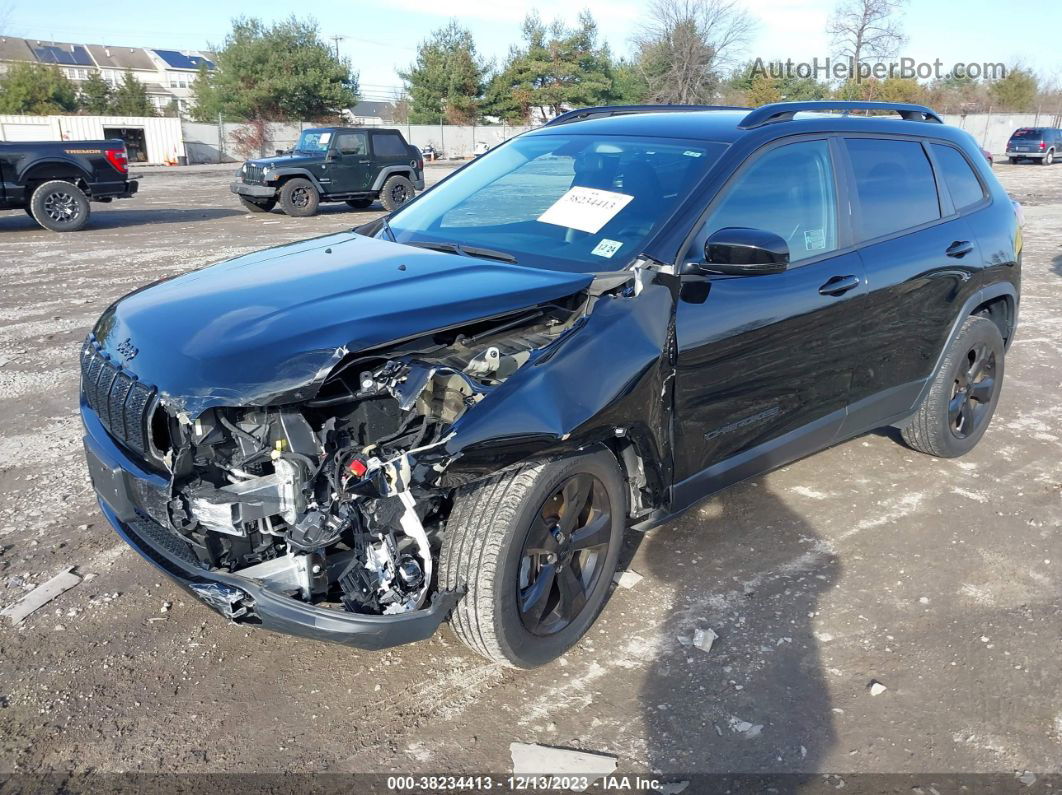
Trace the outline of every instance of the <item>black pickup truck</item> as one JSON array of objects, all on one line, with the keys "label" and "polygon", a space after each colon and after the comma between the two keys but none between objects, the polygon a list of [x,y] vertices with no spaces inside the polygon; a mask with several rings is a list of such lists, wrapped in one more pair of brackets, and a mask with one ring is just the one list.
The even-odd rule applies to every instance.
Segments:
[{"label": "black pickup truck", "polygon": [[116,139],[88,141],[0,142],[0,210],[23,209],[43,227],[53,231],[75,231],[84,227],[90,215],[90,201],[110,202],[113,198],[129,198],[137,192],[138,181],[128,179],[128,158],[124,142]]}]

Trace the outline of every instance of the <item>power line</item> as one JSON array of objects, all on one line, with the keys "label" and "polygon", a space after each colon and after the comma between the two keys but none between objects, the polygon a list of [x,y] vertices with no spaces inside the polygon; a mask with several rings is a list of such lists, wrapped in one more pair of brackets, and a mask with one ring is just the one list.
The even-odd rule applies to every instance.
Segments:
[{"label": "power line", "polygon": [[334,50],[335,56],[338,61],[339,58],[339,42],[346,39],[347,37],[343,35],[336,34],[327,38],[334,42]]}]

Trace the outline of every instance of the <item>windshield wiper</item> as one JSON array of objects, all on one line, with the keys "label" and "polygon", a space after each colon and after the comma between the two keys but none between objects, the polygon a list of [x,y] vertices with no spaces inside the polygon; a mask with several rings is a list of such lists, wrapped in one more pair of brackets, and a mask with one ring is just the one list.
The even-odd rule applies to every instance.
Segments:
[{"label": "windshield wiper", "polygon": [[513,255],[509,253],[497,250],[487,248],[472,246],[460,246],[462,252],[469,256],[479,257],[488,259],[492,259],[513,264],[517,264],[517,258]]},{"label": "windshield wiper", "polygon": [[460,254],[465,256],[496,260],[513,264],[517,264],[517,258],[510,253],[483,247],[463,245],[447,242],[421,241],[410,241],[405,244],[443,252]]}]

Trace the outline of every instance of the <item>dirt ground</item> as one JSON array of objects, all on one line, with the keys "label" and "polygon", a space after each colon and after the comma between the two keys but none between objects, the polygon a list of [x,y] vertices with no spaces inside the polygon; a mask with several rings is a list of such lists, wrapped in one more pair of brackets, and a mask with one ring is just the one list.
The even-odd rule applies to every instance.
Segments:
[{"label": "dirt ground", "polygon": [[[375,215],[329,204],[313,219],[247,215],[227,191],[230,171],[145,175],[136,199],[95,206],[89,229],[61,236],[42,230],[21,212],[0,214],[0,607],[71,565],[85,580],[15,628],[0,625],[0,772],[78,771],[507,773],[512,741],[588,749],[618,756],[618,773],[652,774],[670,782],[709,772],[998,772],[1011,782],[1025,772],[1062,774],[1062,435],[1057,398],[1062,392],[1062,167],[998,165],[996,174],[1025,207],[1027,221],[1020,331],[1007,359],[1006,384],[995,420],[979,448],[961,460],[937,460],[911,451],[886,432],[861,437],[729,490],[682,518],[630,541],[631,569],[644,577],[633,589],[617,589],[586,641],[556,663],[526,674],[497,668],[464,649],[446,626],[429,641],[376,654],[233,626],[168,581],[121,542],[97,511],[84,466],[77,413],[78,349],[91,324],[112,300],[145,283],[257,248],[348,228]],[[704,626],[720,635],[709,655],[682,642]],[[876,697],[867,690],[873,680],[888,688]]]}]

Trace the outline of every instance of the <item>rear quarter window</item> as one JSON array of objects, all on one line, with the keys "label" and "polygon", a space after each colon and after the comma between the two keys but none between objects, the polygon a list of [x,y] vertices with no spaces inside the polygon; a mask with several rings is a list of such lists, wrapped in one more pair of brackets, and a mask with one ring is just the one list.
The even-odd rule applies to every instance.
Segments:
[{"label": "rear quarter window", "polygon": [[949,146],[938,144],[932,144],[932,150],[939,166],[943,181],[957,210],[961,211],[979,203],[984,199],[983,187],[965,157],[957,150]]},{"label": "rear quarter window", "polygon": [[404,140],[398,134],[378,133],[373,135],[373,149],[375,154],[379,156],[390,157],[397,156],[404,157],[408,157],[408,152]]},{"label": "rear quarter window", "polygon": [[854,175],[855,187],[861,210],[860,239],[869,240],[917,226],[941,218],[936,185],[931,166],[920,142],[889,139],[851,138],[845,140]]}]

